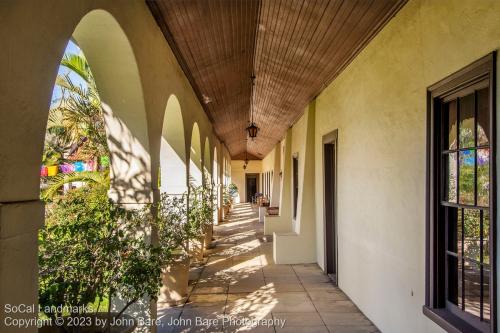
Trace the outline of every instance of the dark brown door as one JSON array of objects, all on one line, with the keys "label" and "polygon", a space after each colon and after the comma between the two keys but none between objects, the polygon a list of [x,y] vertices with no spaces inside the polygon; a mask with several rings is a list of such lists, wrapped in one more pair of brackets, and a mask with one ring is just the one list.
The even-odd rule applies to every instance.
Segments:
[{"label": "dark brown door", "polygon": [[248,202],[252,202],[254,197],[257,192],[257,189],[258,175],[254,174],[247,174],[246,177],[246,201]]},{"label": "dark brown door", "polygon": [[324,181],[325,187],[324,191],[325,195],[324,209],[325,221],[325,246],[326,272],[336,284],[337,266],[336,261],[337,257],[336,250],[336,232],[335,209],[335,170],[336,166],[335,145],[334,143],[326,143],[324,146]]},{"label": "dark brown door", "polygon": [[295,221],[297,214],[298,194],[299,193],[298,176],[298,157],[294,157],[293,160],[292,168],[293,174],[293,218]]}]

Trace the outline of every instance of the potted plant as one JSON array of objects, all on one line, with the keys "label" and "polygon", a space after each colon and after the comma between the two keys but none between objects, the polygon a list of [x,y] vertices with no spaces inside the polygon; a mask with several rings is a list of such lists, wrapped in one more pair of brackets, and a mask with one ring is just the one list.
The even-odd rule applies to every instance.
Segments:
[{"label": "potted plant", "polygon": [[[159,248],[147,243],[138,233],[150,220],[143,215],[120,208],[107,198],[106,188],[101,186],[86,186],[69,191],[64,197],[58,198],[49,211],[45,228],[40,232],[39,239],[40,248],[39,253],[40,285],[39,301],[43,314],[55,321],[63,320],[63,327],[44,327],[42,331],[87,332],[130,332],[135,328],[135,320],[123,314],[130,305],[145,297],[155,299],[161,284],[161,270],[158,264],[164,260],[164,253],[159,252]],[[84,327],[77,325],[69,325],[72,318],[78,317],[91,319],[91,324]],[[125,306],[115,312],[111,305],[111,300],[116,296],[125,301]],[[125,318],[123,326],[112,326],[111,322],[119,318]],[[102,319],[99,326],[94,325],[97,318]],[[105,309],[102,304],[106,302],[109,304]]]},{"label": "potted plant", "polygon": [[171,253],[172,255],[171,260],[162,267],[162,287],[160,288],[159,301],[174,305],[181,303],[186,299],[188,293],[189,273],[190,260],[188,254],[189,226],[187,223],[187,209],[186,194],[181,196],[170,196],[166,194],[162,194],[158,207],[158,212],[155,224],[157,229],[158,241],[160,248],[172,249]]},{"label": "potted plant", "polygon": [[232,183],[229,185],[224,186],[223,193],[224,214],[227,215],[232,208],[233,202],[234,202],[234,198],[238,195],[238,188],[236,184]]},{"label": "potted plant", "polygon": [[238,188],[236,184],[232,183],[228,186],[230,201],[230,208],[231,210],[234,202],[234,200],[238,195]]},{"label": "potted plant", "polygon": [[229,187],[227,185],[223,187],[223,204],[224,216],[226,216],[229,212],[230,207],[231,203],[231,199],[229,191]]},{"label": "potted plant", "polygon": [[204,242],[205,237],[204,234],[205,221],[204,208],[205,206],[203,192],[204,190],[202,186],[197,186],[190,182],[188,197],[187,226],[186,225],[187,237],[189,240],[189,251],[195,265],[203,262]]},{"label": "potted plant", "polygon": [[201,194],[202,198],[201,215],[205,237],[204,240],[204,248],[209,250],[212,246],[213,231],[214,217],[214,213],[216,208],[216,204],[215,189],[213,183],[209,181],[203,189],[202,188]]}]

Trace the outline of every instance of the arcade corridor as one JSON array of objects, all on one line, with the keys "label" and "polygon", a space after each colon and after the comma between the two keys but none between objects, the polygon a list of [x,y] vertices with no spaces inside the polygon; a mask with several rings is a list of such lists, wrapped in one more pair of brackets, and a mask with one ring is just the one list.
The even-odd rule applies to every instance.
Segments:
[{"label": "arcade corridor", "polygon": [[[240,204],[235,206],[227,222],[215,227],[215,248],[211,250],[205,266],[191,269],[190,296],[183,306],[157,309],[163,325],[157,332],[231,332],[252,330],[252,332],[337,333],[372,333],[379,332],[376,328],[339,289],[335,287],[316,264],[292,265],[277,265],[273,264],[271,237],[263,237],[263,224],[258,222],[257,214],[250,204]],[[169,323],[177,323],[176,327],[170,327]]]}]

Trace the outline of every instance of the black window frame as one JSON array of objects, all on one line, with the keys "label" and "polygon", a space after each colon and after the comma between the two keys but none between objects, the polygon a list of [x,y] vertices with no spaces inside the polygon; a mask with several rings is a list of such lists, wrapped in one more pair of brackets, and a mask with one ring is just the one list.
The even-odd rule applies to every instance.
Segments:
[{"label": "black window frame", "polygon": [[[496,268],[496,125],[496,52],[493,52],[431,86],[427,90],[427,141],[426,182],[426,249],[425,304],[423,308],[423,313],[448,332],[496,332],[497,327]],[[442,144],[441,113],[439,109],[445,98],[474,86],[475,84],[487,80],[489,89],[490,133],[490,163],[489,167],[490,183],[489,213],[490,219],[490,264],[491,268],[489,293],[490,297],[490,324],[485,326],[474,322],[478,320],[468,315],[449,310],[446,305],[445,262],[446,243],[441,201],[443,184],[441,177],[442,169]]]}]

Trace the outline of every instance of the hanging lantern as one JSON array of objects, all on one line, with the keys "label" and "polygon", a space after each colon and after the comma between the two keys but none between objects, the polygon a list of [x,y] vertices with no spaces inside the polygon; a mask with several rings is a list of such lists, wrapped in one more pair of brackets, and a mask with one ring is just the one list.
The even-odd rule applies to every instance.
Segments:
[{"label": "hanging lantern", "polygon": [[257,137],[257,136],[259,129],[255,123],[254,120],[254,102],[255,82],[255,75],[252,75],[251,78],[252,81],[251,86],[250,107],[250,125],[245,129],[248,133],[248,135],[252,140]]},{"label": "hanging lantern", "polygon": [[249,137],[253,139],[256,138],[258,133],[259,129],[253,121],[246,129],[248,133]]}]

